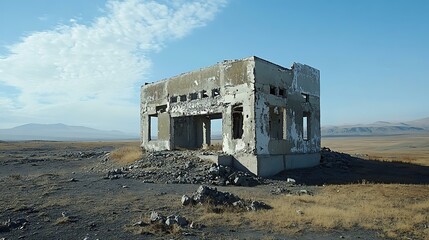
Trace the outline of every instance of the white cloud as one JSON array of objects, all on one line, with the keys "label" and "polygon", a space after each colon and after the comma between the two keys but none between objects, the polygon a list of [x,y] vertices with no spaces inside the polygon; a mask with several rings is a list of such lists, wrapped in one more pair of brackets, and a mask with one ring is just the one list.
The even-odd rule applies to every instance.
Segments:
[{"label": "white cloud", "polygon": [[174,0],[161,3],[153,1],[127,0],[125,1],[109,1],[106,6],[106,15],[96,19],[89,25],[83,25],[74,20],[68,25],[60,25],[56,29],[34,33],[24,38],[19,42],[9,47],[10,54],[0,57],[0,83],[16,88],[19,93],[17,97],[3,97],[0,103],[0,110],[7,109],[11,121],[23,121],[19,116],[25,115],[38,121],[59,122],[96,126],[101,122],[106,123],[104,127],[122,128],[112,124],[124,122],[133,117],[133,130],[138,123],[138,86],[144,82],[144,78],[151,65],[146,53],[153,51],[159,51],[169,40],[182,38],[198,27],[205,26],[226,2],[206,0],[186,1]]}]

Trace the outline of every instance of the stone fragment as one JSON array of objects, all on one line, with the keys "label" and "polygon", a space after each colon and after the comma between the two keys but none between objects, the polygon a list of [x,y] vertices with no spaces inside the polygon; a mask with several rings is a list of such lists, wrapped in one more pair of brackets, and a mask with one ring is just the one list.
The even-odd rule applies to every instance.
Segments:
[{"label": "stone fragment", "polygon": [[175,220],[178,225],[182,227],[186,226],[188,223],[188,221],[186,220],[187,219],[179,215],[177,215],[176,217],[175,215]]},{"label": "stone fragment", "polygon": [[191,202],[191,198],[189,196],[185,195],[183,195],[181,199],[181,202],[183,206],[189,205]]},{"label": "stone fragment", "polygon": [[262,202],[258,201],[252,201],[248,209],[248,210],[252,211],[256,211],[261,210],[271,209],[272,208],[268,205]]},{"label": "stone fragment", "polygon": [[176,224],[177,222],[175,218],[175,216],[171,215],[170,216],[169,215],[165,221],[165,225],[170,226]]},{"label": "stone fragment", "polygon": [[252,187],[258,185],[258,181],[253,178],[254,177],[248,176],[237,176],[234,180],[234,185],[241,186]]},{"label": "stone fragment", "polygon": [[287,180],[285,180],[289,183],[296,183],[296,180],[292,178],[287,178]]},{"label": "stone fragment", "polygon": [[165,217],[158,213],[159,212],[153,211],[152,210],[150,217],[150,221],[153,222],[157,222],[159,221],[163,222],[165,218]]},{"label": "stone fragment", "polygon": [[192,223],[188,226],[192,229],[200,229],[205,227],[205,225],[198,223],[194,222],[190,222]]}]

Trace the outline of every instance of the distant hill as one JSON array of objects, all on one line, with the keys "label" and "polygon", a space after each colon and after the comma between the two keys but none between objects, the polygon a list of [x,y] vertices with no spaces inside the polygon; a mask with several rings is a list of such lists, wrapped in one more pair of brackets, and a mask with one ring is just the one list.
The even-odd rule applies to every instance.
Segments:
[{"label": "distant hill", "polygon": [[343,126],[325,126],[321,128],[322,136],[357,136],[380,135],[387,135],[406,134],[425,133],[429,133],[429,118],[420,119],[412,121],[395,123],[380,121],[370,124],[345,125]]},{"label": "distant hill", "polygon": [[59,123],[60,124],[38,124],[30,123],[32,124],[27,124],[8,129],[0,129],[0,140],[7,141],[36,140],[70,141],[93,140],[107,140],[138,139],[138,135],[127,134],[119,131],[107,131],[101,130],[80,126],[71,126]]}]

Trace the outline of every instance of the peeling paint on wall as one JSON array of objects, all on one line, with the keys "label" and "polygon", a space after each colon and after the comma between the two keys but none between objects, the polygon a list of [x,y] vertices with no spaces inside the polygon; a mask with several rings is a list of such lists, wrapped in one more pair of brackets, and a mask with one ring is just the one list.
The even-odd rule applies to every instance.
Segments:
[{"label": "peeling paint on wall", "polygon": [[[152,84],[142,86],[141,93],[141,131],[142,147],[151,151],[174,149],[178,146],[186,146],[192,148],[199,148],[206,147],[206,143],[210,143],[208,129],[210,129],[210,119],[222,118],[222,148],[224,153],[233,156],[236,167],[242,167],[257,174],[273,174],[281,170],[277,166],[311,166],[318,162],[317,157],[320,152],[320,71],[304,64],[294,63],[291,70],[257,57],[250,57],[245,59],[225,61],[212,66],[184,74]],[[151,141],[149,134],[150,130],[149,117],[158,115],[160,106],[165,106],[165,115],[158,126],[169,127],[168,131],[162,131],[161,139]],[[303,117],[306,113],[311,125],[308,129],[303,126]],[[233,117],[237,113],[234,106],[240,106],[239,118]],[[304,129],[309,132],[309,138],[304,137]],[[177,129],[179,122],[183,128]],[[235,131],[243,131],[239,136]],[[284,163],[273,164],[279,161]],[[301,161],[296,164],[292,161]]]}]

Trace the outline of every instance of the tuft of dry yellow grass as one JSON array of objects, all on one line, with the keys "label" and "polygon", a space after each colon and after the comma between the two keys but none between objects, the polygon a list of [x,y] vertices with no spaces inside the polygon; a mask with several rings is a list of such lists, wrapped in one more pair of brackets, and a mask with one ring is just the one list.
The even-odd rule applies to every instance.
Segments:
[{"label": "tuft of dry yellow grass", "polygon": [[129,164],[141,159],[142,157],[142,149],[138,146],[126,146],[118,148],[110,153],[110,159],[111,159],[116,162],[123,165]]},{"label": "tuft of dry yellow grass", "polygon": [[201,220],[215,224],[250,224],[253,228],[288,233],[298,233],[306,229],[320,230],[361,228],[378,231],[391,238],[410,238],[425,239],[429,234],[429,189],[427,185],[371,184],[354,184],[352,185],[338,185],[325,186],[319,194],[314,196],[270,196],[263,200],[274,208],[272,210],[242,213],[230,212],[223,212],[221,217],[214,213],[207,213],[202,216]]}]

